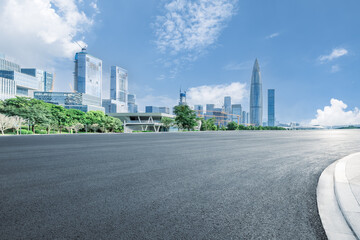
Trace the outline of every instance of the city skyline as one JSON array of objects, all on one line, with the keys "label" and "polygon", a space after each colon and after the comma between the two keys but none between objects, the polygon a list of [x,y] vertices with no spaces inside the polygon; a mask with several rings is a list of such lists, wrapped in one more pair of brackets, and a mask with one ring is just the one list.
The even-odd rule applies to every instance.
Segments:
[{"label": "city skyline", "polygon": [[[7,23],[3,33],[12,27],[12,34],[6,34],[0,41],[0,52],[12,57],[24,67],[36,66],[56,73],[55,91],[71,91],[68,84],[72,82],[73,54],[80,50],[76,40],[82,46],[87,45],[90,52],[104,61],[102,95],[107,98],[110,85],[110,65],[122,66],[129,71],[129,91],[136,95],[140,110],[147,105],[171,106],[178,102],[178,88],[188,89],[188,103],[205,105],[211,101],[220,107],[223,96],[231,96],[234,102],[242,104],[244,109],[250,108],[248,100],[250,85],[252,60],[257,57],[261,61],[262,71],[265,77],[264,89],[272,88],[277,89],[277,121],[288,122],[326,123],[322,120],[321,114],[325,114],[328,118],[348,122],[346,115],[351,115],[351,123],[358,121],[359,115],[354,108],[359,106],[360,98],[356,91],[360,86],[356,78],[359,74],[357,66],[359,62],[359,35],[351,31],[359,20],[357,13],[359,3],[351,2],[346,5],[334,0],[328,1],[326,7],[319,3],[308,0],[294,3],[279,0],[271,3],[249,2],[233,0],[202,1],[205,7],[200,9],[198,0],[191,1],[183,0],[178,2],[170,0],[159,3],[153,0],[124,2],[114,1],[69,1],[73,8],[68,8],[64,5],[34,3],[30,1],[4,0],[0,17]],[[204,18],[200,20],[187,11],[191,4]],[[166,17],[175,12],[179,16],[178,20]],[[26,23],[27,29],[21,29],[16,26]],[[49,15],[54,16],[53,20],[44,21]],[[325,112],[324,106],[330,106],[330,112]],[[180,22],[184,23],[183,28],[176,28]],[[201,35],[196,35],[199,29],[204,29]],[[66,19],[71,15],[79,17],[72,19]],[[24,16],[21,11],[27,11],[28,15]],[[205,25],[211,21],[215,25]],[[263,114],[268,115],[265,107]],[[335,123],[331,120],[325,124]],[[121,9],[120,15],[116,9]],[[198,102],[199,98],[205,102]],[[256,14],[257,18],[251,18]]]}]

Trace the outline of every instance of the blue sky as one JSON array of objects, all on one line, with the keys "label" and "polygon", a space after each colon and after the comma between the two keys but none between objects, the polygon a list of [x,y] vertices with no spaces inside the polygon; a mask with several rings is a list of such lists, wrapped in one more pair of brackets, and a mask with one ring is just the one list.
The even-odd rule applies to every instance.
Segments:
[{"label": "blue sky", "polygon": [[[360,22],[360,2],[355,0],[341,1],[303,0],[299,1],[275,0],[271,1],[259,0],[244,1],[240,0],[126,0],[118,1],[37,0],[43,4],[31,4],[31,0],[0,0],[5,3],[0,16],[1,22],[7,21],[8,29],[0,29],[3,33],[12,26],[17,29],[0,41],[0,51],[14,58],[25,66],[39,66],[55,71],[57,75],[56,79],[55,90],[69,90],[69,84],[73,82],[73,54],[79,47],[71,42],[76,40],[88,45],[88,53],[103,59],[103,94],[108,97],[110,65],[118,65],[129,71],[129,90],[137,96],[141,111],[144,105],[171,106],[178,101],[179,88],[188,89],[190,103],[214,103],[220,106],[224,95],[230,94],[234,99],[233,103],[241,103],[248,110],[248,94],[252,67],[255,57],[259,59],[263,83],[264,105],[264,115],[266,120],[267,88],[276,88],[276,119],[282,122],[308,122],[323,114],[336,119],[353,117],[356,121],[360,120],[359,113],[353,108],[360,106],[360,84],[359,51],[360,36],[358,29]],[[21,11],[27,11],[30,19],[37,25],[25,30],[20,28],[26,17]],[[50,13],[44,17],[34,13],[42,8]],[[329,102],[333,98],[347,104],[347,109],[342,105],[335,105],[337,101]],[[43,19],[50,19],[48,26]],[[12,5],[18,1],[17,9]],[[40,18],[36,23],[35,17]],[[329,106],[330,110],[323,107]]]}]

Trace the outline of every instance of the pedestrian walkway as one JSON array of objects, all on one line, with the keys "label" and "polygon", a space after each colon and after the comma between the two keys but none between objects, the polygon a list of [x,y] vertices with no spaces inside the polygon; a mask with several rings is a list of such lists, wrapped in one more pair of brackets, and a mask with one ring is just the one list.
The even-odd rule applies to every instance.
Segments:
[{"label": "pedestrian walkway", "polygon": [[319,180],[317,191],[318,208],[322,223],[329,239],[360,239],[360,153],[355,153],[341,159],[329,166],[322,174]]}]

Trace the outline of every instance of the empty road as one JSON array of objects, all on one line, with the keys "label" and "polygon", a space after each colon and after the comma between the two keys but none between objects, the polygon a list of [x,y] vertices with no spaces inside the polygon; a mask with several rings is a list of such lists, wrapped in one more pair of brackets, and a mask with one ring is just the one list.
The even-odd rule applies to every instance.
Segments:
[{"label": "empty road", "polygon": [[316,200],[316,185],[321,172],[334,161],[349,154],[360,151],[360,130],[327,130],[321,131],[252,131],[143,134],[114,134],[27,136],[0,137],[0,239],[326,239],[317,211]]}]

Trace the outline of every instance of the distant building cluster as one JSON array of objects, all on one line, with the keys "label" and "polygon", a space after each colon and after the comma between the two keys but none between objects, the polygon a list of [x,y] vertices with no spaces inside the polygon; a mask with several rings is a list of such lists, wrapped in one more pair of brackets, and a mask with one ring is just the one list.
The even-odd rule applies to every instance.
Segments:
[{"label": "distant building cluster", "polygon": [[48,91],[52,90],[54,81],[54,75],[51,73],[40,69],[34,68],[23,68],[18,64],[5,58],[5,56],[0,53],[0,99],[3,100],[17,96],[34,97],[34,92],[39,91]]},{"label": "distant building cluster", "polygon": [[[243,108],[241,104],[232,104],[231,96],[224,96],[224,105],[220,108],[216,108],[214,104],[206,104],[206,110],[203,105],[194,105],[194,109],[196,112],[198,117],[202,117],[206,120],[208,119],[215,118],[215,124],[219,126],[226,126],[229,122],[233,121],[238,124],[245,125],[261,126],[259,125],[275,126],[275,89],[268,89],[268,122],[263,122],[263,106],[262,83],[259,64],[256,58],[254,65],[251,79],[250,100],[250,111],[246,112]],[[186,92],[182,95],[180,92],[180,104],[185,97],[186,100]]]},{"label": "distant building cluster", "polygon": [[102,99],[102,60],[99,59],[87,53],[84,47],[82,51],[75,53],[74,82],[74,88],[72,92],[53,92],[54,80],[54,75],[46,71],[34,68],[21,68],[20,65],[6,59],[4,55],[0,55],[0,99],[3,100],[17,96],[23,96],[38,99],[50,103],[63,106],[68,109],[77,109],[85,112],[92,111],[101,111],[107,113],[124,113],[128,112],[135,113],[138,111],[136,103],[136,95],[128,93],[128,75],[126,70],[117,66],[111,66],[110,93],[110,99]]}]

